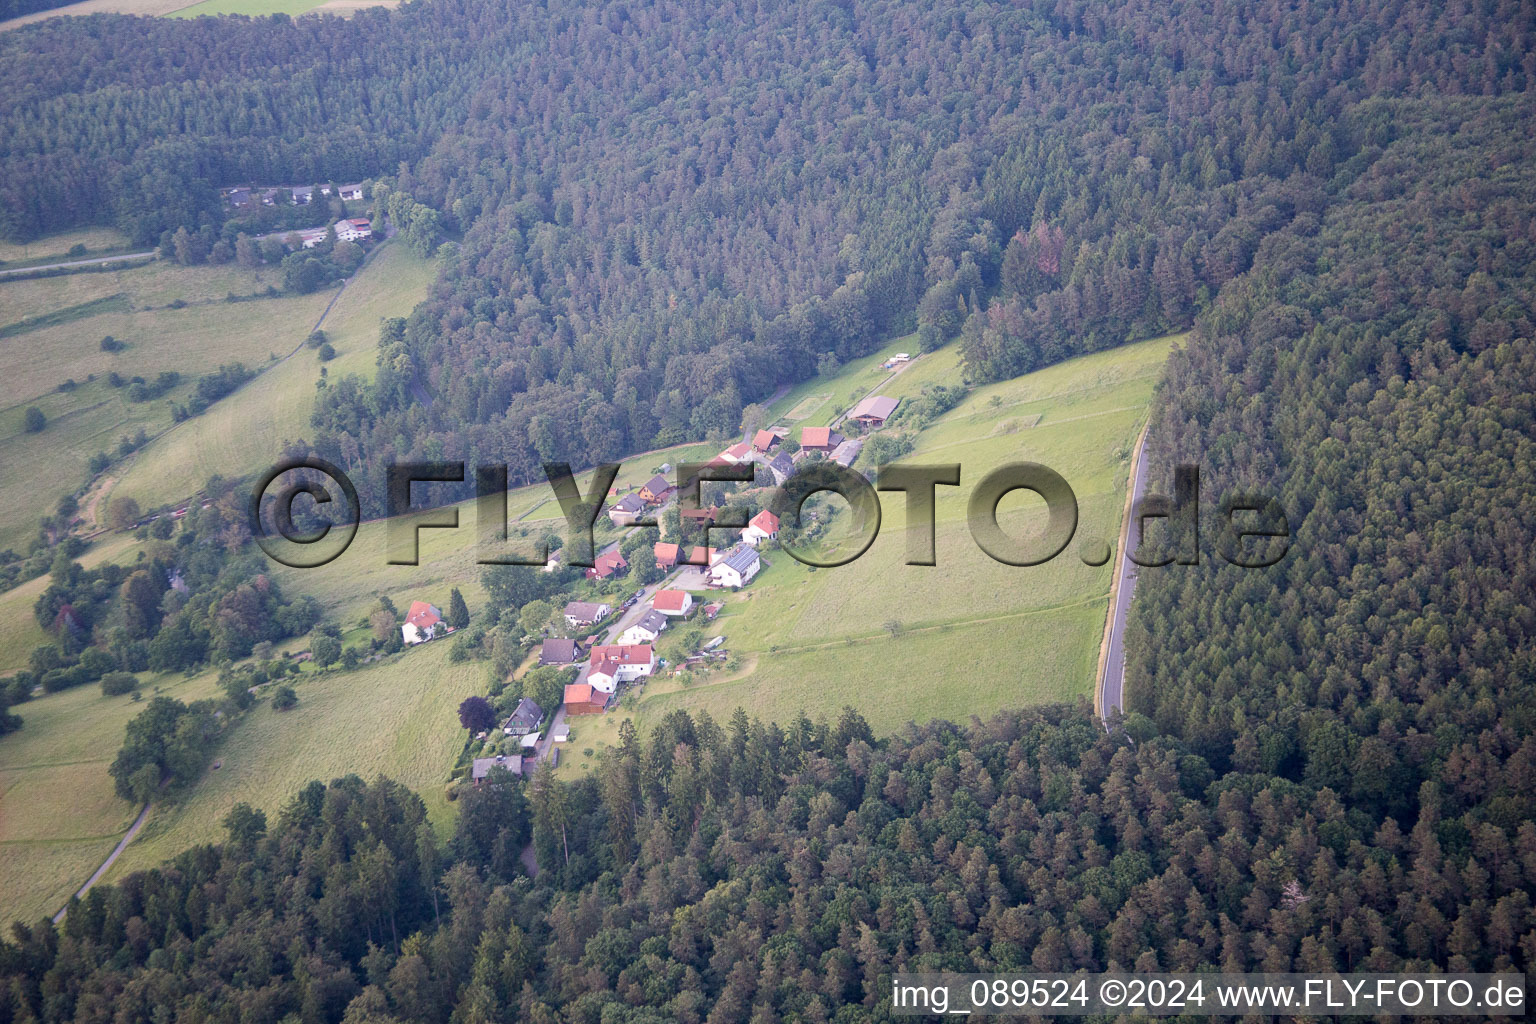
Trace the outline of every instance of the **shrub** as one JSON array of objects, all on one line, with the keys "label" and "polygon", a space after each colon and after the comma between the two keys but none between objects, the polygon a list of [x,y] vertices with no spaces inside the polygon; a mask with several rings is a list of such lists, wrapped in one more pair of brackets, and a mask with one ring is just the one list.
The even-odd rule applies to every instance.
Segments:
[{"label": "shrub", "polygon": [[295,707],[298,701],[296,692],[292,686],[285,685],[277,687],[270,703],[275,711],[285,711]]},{"label": "shrub", "polygon": [[107,696],[117,696],[134,692],[138,686],[137,677],[131,673],[125,672],[112,672],[102,676],[100,683],[102,693]]},{"label": "shrub", "polygon": [[102,337],[100,344],[101,351],[112,353],[120,351],[126,347],[125,343],[116,339],[110,335]]},{"label": "shrub", "polygon": [[321,345],[318,351],[318,355],[321,362],[327,362],[336,357],[336,352],[333,346],[328,342]]},{"label": "shrub", "polygon": [[46,427],[47,421],[45,414],[36,406],[27,408],[24,414],[25,428],[28,433],[39,433]]}]

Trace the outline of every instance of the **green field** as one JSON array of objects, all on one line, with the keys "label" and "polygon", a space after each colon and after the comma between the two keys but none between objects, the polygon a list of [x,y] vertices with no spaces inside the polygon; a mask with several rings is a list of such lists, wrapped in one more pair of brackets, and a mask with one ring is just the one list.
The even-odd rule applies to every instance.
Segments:
[{"label": "green field", "polygon": [[222,835],[221,821],[233,804],[242,800],[266,811],[270,819],[306,782],[355,774],[370,779],[382,773],[409,786],[423,797],[435,824],[444,827],[451,812],[444,793],[448,774],[465,738],[455,713],[462,699],[485,689],[483,663],[448,663],[449,643],[436,642],[354,671],[307,675],[296,687],[300,703],[289,712],[275,712],[266,703],[246,714],[219,748],[220,769],[210,771],[182,801],[155,809],[141,833],[108,874],[109,880],[131,871],[151,867],[197,843],[218,840]]},{"label": "green field", "polygon": [[[278,460],[284,441],[312,436],[310,421],[321,365],[314,351],[305,348],[284,359],[231,396],[219,401],[200,417],[180,424],[136,454],[113,491],[134,497],[144,508],[194,494],[215,474],[234,478],[256,472]],[[387,243],[348,284],[321,324],[338,356],[325,366],[332,379],[348,373],[372,378],[380,321],[386,317],[405,316],[423,299],[435,272],[432,262],[416,257],[400,243]],[[273,323],[267,343],[283,357],[304,341],[333,292],[327,291],[310,319],[291,327]]]},{"label": "green field", "polygon": [[916,353],[916,335],[909,335],[886,343],[876,353],[849,361],[831,378],[816,377],[793,388],[783,397],[769,406],[770,423],[778,422],[792,430],[798,438],[798,428],[829,425],[839,414],[846,411],[860,398],[871,392],[883,394],[894,393],[886,389],[873,390],[890,376],[891,371],[882,369],[881,364],[892,355],[899,352]]},{"label": "green field", "polygon": [[[0,259],[6,267],[42,262],[66,261],[78,258],[69,255],[69,250],[77,244],[87,248],[86,258],[128,250],[129,239],[113,228],[91,227],[71,230],[44,237],[29,243],[13,243],[0,241]],[[8,28],[11,23],[7,22],[3,25]]]},{"label": "green field", "polygon": [[[304,338],[330,298],[330,292],[229,303],[225,297],[257,294],[280,282],[276,269],[245,270],[232,265],[192,267],[156,262],[144,267],[21,281],[0,280],[0,374],[8,382],[0,412],[0,547],[23,548],[33,535],[39,517],[52,511],[60,498],[79,489],[88,477],[88,461],[94,453],[114,450],[120,439],[142,430],[152,436],[172,426],[171,405],[188,399],[197,376],[234,361],[259,369]],[[166,369],[182,373],[183,383],[159,398],[140,403],[129,402],[125,389],[108,386],[107,373],[151,379]],[[38,406],[49,420],[45,430],[27,434],[22,416],[27,407]],[[161,491],[145,488],[137,497],[148,506],[168,500]],[[104,352],[100,341],[108,334],[127,345],[122,351]],[[72,379],[74,390],[58,390]]]},{"label": "green field", "polygon": [[[107,770],[122,743],[124,725],[145,706],[125,697],[104,697],[93,684],[41,697],[14,709],[24,717],[24,728],[0,741],[0,902],[6,919],[32,920],[55,913],[106,857],[136,816],[138,808],[116,796]],[[145,684],[146,698],[156,691],[187,701],[213,695],[216,689],[211,673],[194,678],[162,677]]]},{"label": "green field", "polygon": [[[1090,696],[1107,609],[1111,566],[1089,567],[1078,558],[1078,544],[1089,537],[1113,541],[1119,529],[1131,450],[1167,355],[1177,339],[1165,337],[1081,358],[1018,379],[977,389],[923,432],[909,462],[960,462],[962,486],[937,489],[937,566],[905,565],[905,507],[901,494],[883,495],[880,536],[865,555],[843,568],[811,570],[781,551],[766,551],[770,566],[744,591],[724,596],[726,607],[709,632],[725,635],[740,668],[685,684],[681,678],[656,678],[618,714],[578,721],[562,769],[575,774],[591,763],[582,753],[612,741],[623,718],[631,716],[642,730],[676,707],[726,718],[739,706],[766,720],[788,721],[800,713],[834,719],[845,704],[857,707],[879,733],[934,717],[963,720],[1005,707]],[[966,503],[974,483],[996,466],[1023,460],[1045,463],[1068,479],[1079,499],[1079,522],[1074,541],[1062,555],[1044,566],[1017,568],[995,562],[976,546],[965,523]],[[879,393],[904,396],[918,393],[925,382],[959,383],[958,356],[948,349],[919,359]],[[1012,495],[999,506],[999,521],[1012,534],[1042,529],[1043,504]],[[839,379],[818,382],[803,390],[850,395],[859,385]],[[868,365],[851,364],[844,373],[862,382],[872,375]],[[781,408],[803,399],[790,394]]]}]

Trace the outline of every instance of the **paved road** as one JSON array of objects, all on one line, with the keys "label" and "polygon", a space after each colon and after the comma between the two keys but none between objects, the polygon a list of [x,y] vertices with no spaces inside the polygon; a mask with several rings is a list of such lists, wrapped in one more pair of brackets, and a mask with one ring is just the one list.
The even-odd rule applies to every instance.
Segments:
[{"label": "paved road", "polygon": [[[150,808],[149,804],[146,804],[127,832],[104,862],[100,865],[75,895],[82,898],[114,863],[127,846],[136,836],[147,819]],[[67,906],[58,911],[52,920],[57,924],[65,917]]]},{"label": "paved road", "polygon": [[[1124,630],[1137,576],[1137,567],[1129,556],[1139,543],[1139,536],[1134,523],[1128,518],[1118,554],[1120,579],[1109,624],[1109,635],[1101,689],[1101,713],[1107,721],[1112,709],[1123,708],[1124,646]],[[1134,458],[1135,467],[1130,500],[1131,508],[1134,513],[1134,504],[1145,494],[1147,477],[1147,463],[1145,457],[1146,438],[1143,434],[1141,445]]]},{"label": "paved road", "polygon": [[72,261],[22,267],[0,269],[0,276],[15,274],[29,273],[46,270],[92,265],[151,257],[156,253],[152,250],[143,252],[91,258]]}]

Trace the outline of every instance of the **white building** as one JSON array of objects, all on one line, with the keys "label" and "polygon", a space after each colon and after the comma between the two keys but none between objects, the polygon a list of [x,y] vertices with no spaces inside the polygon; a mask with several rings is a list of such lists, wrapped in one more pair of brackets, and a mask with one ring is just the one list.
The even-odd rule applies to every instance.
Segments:
[{"label": "white building", "polygon": [[754,547],[766,540],[771,540],[777,536],[780,524],[778,517],[765,508],[754,516],[742,533],[742,541]]},{"label": "white building", "polygon": [[710,583],[716,586],[733,588],[743,586],[757,574],[761,567],[761,561],[756,551],[752,547],[745,545],[737,545],[729,550],[710,570]]},{"label": "white building", "polygon": [[422,601],[416,601],[411,604],[405,620],[401,625],[403,641],[406,645],[412,645],[433,639],[442,625],[440,609]]},{"label": "white building", "polygon": [[636,645],[653,643],[667,626],[668,620],[666,615],[654,609],[649,610],[638,620],[624,631],[619,640],[620,645]]},{"label": "white building", "polygon": [[652,674],[655,664],[654,649],[649,645],[620,645],[595,646],[591,652],[591,660],[586,682],[595,691],[605,694],[612,694],[619,682],[628,682]]}]

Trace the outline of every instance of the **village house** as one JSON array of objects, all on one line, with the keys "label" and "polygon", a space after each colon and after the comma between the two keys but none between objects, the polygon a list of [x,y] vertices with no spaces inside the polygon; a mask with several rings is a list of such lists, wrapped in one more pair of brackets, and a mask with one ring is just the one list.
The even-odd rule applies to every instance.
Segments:
[{"label": "village house", "polygon": [[884,426],[899,405],[900,399],[873,395],[861,400],[848,415],[848,420],[865,429],[872,429]]},{"label": "village house", "polygon": [[523,758],[519,755],[499,755],[494,757],[478,758],[474,759],[472,769],[472,779],[476,786],[480,785],[494,768],[504,768],[515,776],[523,776]]},{"label": "village house", "polygon": [[662,589],[655,592],[652,602],[652,609],[664,615],[678,617],[687,617],[691,611],[694,603],[691,594],[683,590],[669,589]]},{"label": "village house", "polygon": [[755,547],[762,542],[776,538],[779,531],[780,519],[769,510],[765,509],[756,514],[750,521],[742,533],[742,542]]},{"label": "village house", "polygon": [[619,645],[636,645],[653,643],[667,626],[668,617],[653,608],[645,613],[642,617],[624,631],[619,638]]},{"label": "village house", "polygon": [[594,560],[594,566],[586,571],[587,579],[606,579],[624,575],[628,568],[628,563],[619,550],[615,548],[597,556]]},{"label": "village house", "polygon": [[802,429],[801,436],[801,450],[805,452],[818,452],[825,455],[829,454],[843,441],[843,437],[828,427],[807,427]]},{"label": "village house", "polygon": [[611,606],[605,603],[571,602],[565,606],[563,614],[570,627],[584,627],[593,625],[605,618],[612,612]]},{"label": "village house", "polygon": [[679,560],[679,544],[665,542],[656,542],[653,547],[655,562],[658,569],[669,570],[675,567]]},{"label": "village house", "polygon": [[741,442],[730,447],[720,453],[717,459],[727,464],[739,464],[751,461],[752,446],[745,442]]},{"label": "village house", "polygon": [[679,513],[680,520],[686,522],[707,523],[712,524],[718,517],[721,508],[715,506],[704,508],[680,508]]},{"label": "village house", "polygon": [[562,560],[562,554],[560,550],[556,548],[549,556],[544,566],[542,571],[546,573],[552,573],[560,567]]},{"label": "village house", "polygon": [[364,218],[340,219],[334,225],[338,241],[358,241],[372,237],[371,222]]},{"label": "village house", "polygon": [[314,190],[313,186],[294,186],[289,189],[291,197],[291,205],[308,205],[313,201]]},{"label": "village house", "polygon": [[782,441],[785,435],[783,431],[775,428],[765,428],[757,431],[751,444],[756,451],[766,454]]},{"label": "village house", "polygon": [[713,586],[735,588],[743,586],[757,574],[761,567],[761,561],[755,549],[747,545],[737,545],[727,551],[723,557],[710,568],[710,581]]},{"label": "village house", "polygon": [[544,666],[564,667],[576,663],[580,657],[580,646],[578,641],[570,639],[550,638],[541,643],[539,665]]},{"label": "village house", "polygon": [[665,476],[658,474],[651,478],[640,488],[639,495],[644,501],[651,504],[658,504],[666,500],[672,492],[673,488]]},{"label": "village house", "polygon": [[598,691],[589,683],[576,683],[565,686],[563,701],[567,716],[574,716],[601,713],[606,710],[608,695]]},{"label": "village house", "polygon": [[406,618],[401,627],[403,642],[407,645],[412,645],[433,639],[442,624],[440,609],[426,602],[414,601],[409,607]]},{"label": "village house", "polygon": [[226,198],[230,206],[237,210],[242,210],[251,206],[254,198],[249,188],[233,188],[226,191]]},{"label": "village house", "polygon": [[794,463],[791,457],[785,453],[781,452],[771,457],[762,456],[758,459],[769,471],[773,476],[775,484],[782,485],[795,471]]},{"label": "village house", "polygon": [[629,682],[652,674],[655,664],[654,649],[648,644],[631,645],[625,644],[593,646],[590,656],[590,667],[585,680],[594,690],[604,694],[612,694],[619,683]]},{"label": "village house", "polygon": [[364,197],[362,184],[344,184],[338,189],[340,198],[346,201],[361,201]]},{"label": "village house", "polygon": [[536,729],[544,714],[542,708],[530,698],[524,697],[519,702],[511,715],[503,725],[503,732],[509,736],[520,736],[531,733]]},{"label": "village house", "polygon": [[620,499],[609,508],[608,515],[615,526],[624,527],[632,525],[646,509],[646,504],[638,494],[629,494]]}]

